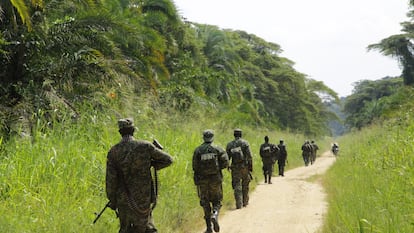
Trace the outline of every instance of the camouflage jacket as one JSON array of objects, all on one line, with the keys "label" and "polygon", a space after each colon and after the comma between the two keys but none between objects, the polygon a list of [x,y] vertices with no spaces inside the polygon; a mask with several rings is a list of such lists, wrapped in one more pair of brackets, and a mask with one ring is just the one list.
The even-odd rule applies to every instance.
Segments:
[{"label": "camouflage jacket", "polygon": [[261,144],[259,152],[263,162],[274,162],[277,158],[279,148],[275,145],[270,143],[266,143]]},{"label": "camouflage jacket", "polygon": [[192,161],[192,165],[194,173],[194,181],[196,185],[200,184],[203,180],[207,179],[216,180],[222,180],[222,175],[221,170],[228,167],[229,161],[228,156],[225,151],[221,148],[211,143],[205,142],[194,150]]},{"label": "camouflage jacket", "polygon": [[287,158],[287,154],[286,145],[284,144],[279,144],[277,145],[279,149],[279,154],[278,159],[281,160],[286,160]]},{"label": "camouflage jacket", "polygon": [[[226,147],[226,151],[229,157],[230,158],[228,159],[232,161],[231,167],[233,168],[238,167],[248,166],[250,171],[252,170],[252,156],[249,144],[247,141],[241,138],[236,138],[236,139],[228,143]],[[241,150],[243,155],[243,163],[236,162],[234,158],[235,153],[233,152],[236,150]]]},{"label": "camouflage jacket", "polygon": [[131,197],[143,208],[149,208],[151,201],[151,191],[152,187],[151,166],[158,170],[166,167],[172,164],[173,160],[171,156],[163,151],[157,148],[150,142],[140,140],[136,140],[131,136],[121,138],[121,142],[113,146],[108,153],[107,157],[106,180],[106,191],[108,199],[113,203],[118,203],[115,205],[125,204],[125,193],[127,189]]}]

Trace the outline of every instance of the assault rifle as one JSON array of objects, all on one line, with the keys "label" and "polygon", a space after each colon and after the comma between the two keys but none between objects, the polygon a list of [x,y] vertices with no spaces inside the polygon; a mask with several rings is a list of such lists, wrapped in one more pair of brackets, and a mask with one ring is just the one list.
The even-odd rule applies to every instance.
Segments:
[{"label": "assault rifle", "polygon": [[[151,196],[152,207],[150,208],[154,209],[156,205],[157,201],[158,189],[158,178],[156,169],[154,167],[154,180],[151,181],[152,185]],[[108,202],[100,212],[98,213],[95,212],[96,217],[93,222],[94,225],[105,211],[110,204],[110,201],[108,201]],[[157,148],[161,150],[163,150],[163,146],[155,139],[153,141],[153,145]],[[118,217],[118,214],[117,215]]]}]

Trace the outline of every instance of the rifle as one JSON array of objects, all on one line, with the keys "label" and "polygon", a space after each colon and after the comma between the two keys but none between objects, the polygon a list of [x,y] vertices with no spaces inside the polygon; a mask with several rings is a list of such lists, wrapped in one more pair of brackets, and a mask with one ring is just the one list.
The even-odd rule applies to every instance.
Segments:
[{"label": "rifle", "polygon": [[[156,169],[154,167],[154,181],[151,182],[153,183],[152,190],[152,198],[153,206],[150,208],[154,209],[156,205],[157,198],[158,192],[158,178]],[[109,205],[110,205],[110,201],[108,201],[108,202],[105,206],[99,213],[95,213],[96,217],[94,221],[93,220],[93,224],[95,224],[104,212]],[[162,151],[163,147],[155,138],[153,141],[153,145]]]},{"label": "rifle", "polygon": [[109,208],[110,202],[109,200],[108,202],[105,206],[100,212],[99,214],[95,213],[96,217],[94,221],[93,222],[94,225],[101,216],[106,209],[108,206]]}]

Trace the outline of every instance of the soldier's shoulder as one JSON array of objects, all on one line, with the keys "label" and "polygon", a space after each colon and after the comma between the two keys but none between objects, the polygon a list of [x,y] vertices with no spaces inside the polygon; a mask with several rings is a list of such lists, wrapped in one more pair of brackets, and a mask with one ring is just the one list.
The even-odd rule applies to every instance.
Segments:
[{"label": "soldier's shoulder", "polygon": [[220,146],[215,144],[214,144],[210,145],[215,149],[221,151],[225,150]]},{"label": "soldier's shoulder", "polygon": [[133,141],[135,145],[139,146],[143,146],[147,147],[148,146],[153,147],[154,145],[150,142],[149,141],[140,139],[141,140],[135,140]]},{"label": "soldier's shoulder", "polygon": [[249,142],[247,140],[243,139],[241,139],[241,142],[245,145],[249,145]]}]

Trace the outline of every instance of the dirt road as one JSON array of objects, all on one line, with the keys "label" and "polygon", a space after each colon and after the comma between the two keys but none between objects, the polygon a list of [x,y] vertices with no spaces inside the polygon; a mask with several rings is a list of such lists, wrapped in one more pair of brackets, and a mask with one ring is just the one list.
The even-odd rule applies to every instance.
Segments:
[{"label": "dirt road", "polygon": [[272,177],[273,184],[260,183],[255,190],[250,196],[250,203],[246,208],[229,210],[224,214],[220,216],[220,232],[227,233],[294,233],[304,233],[317,232],[322,225],[323,221],[323,216],[326,212],[327,208],[327,203],[325,199],[325,194],[322,186],[317,179],[308,179],[314,176],[321,175],[334,163],[335,158],[328,152],[317,158],[316,163],[307,167],[301,167],[285,172],[285,177]]}]

